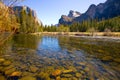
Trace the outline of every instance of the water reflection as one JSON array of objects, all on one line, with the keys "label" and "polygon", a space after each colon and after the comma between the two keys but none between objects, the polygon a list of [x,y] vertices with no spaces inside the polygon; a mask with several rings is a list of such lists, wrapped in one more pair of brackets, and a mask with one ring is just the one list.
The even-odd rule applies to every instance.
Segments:
[{"label": "water reflection", "polygon": [[38,45],[38,44],[41,40],[41,36],[37,36],[24,34],[17,34],[19,35],[15,35],[13,38],[13,45],[14,43],[13,47],[24,48],[33,49],[37,49]]},{"label": "water reflection", "polygon": [[38,50],[43,49],[43,50],[56,51],[60,51],[61,50],[58,39],[57,37],[43,36],[41,41],[40,41],[38,46]]}]

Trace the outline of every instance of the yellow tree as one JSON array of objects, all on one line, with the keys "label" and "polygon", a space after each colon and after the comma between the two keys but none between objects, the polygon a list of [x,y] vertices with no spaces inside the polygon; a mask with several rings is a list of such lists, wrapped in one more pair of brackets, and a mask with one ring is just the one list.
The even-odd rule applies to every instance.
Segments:
[{"label": "yellow tree", "polygon": [[12,7],[22,1],[23,0],[0,0],[0,47],[12,34],[13,36],[13,34],[16,30],[17,29],[19,24],[17,23],[15,15],[13,9],[12,11]]}]

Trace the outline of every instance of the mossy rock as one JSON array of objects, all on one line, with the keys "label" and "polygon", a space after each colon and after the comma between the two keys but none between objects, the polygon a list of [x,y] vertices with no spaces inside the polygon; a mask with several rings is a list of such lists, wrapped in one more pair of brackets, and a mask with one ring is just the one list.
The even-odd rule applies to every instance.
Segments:
[{"label": "mossy rock", "polygon": [[23,77],[20,79],[18,80],[38,80],[34,77],[30,76],[26,76],[24,77]]}]

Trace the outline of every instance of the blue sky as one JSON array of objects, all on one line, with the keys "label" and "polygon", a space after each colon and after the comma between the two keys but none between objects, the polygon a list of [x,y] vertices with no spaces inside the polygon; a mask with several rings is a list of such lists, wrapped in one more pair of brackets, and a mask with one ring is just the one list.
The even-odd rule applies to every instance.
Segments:
[{"label": "blue sky", "polygon": [[91,4],[96,4],[97,6],[97,4],[105,2],[107,0],[30,0],[32,1],[28,0],[25,0],[25,1],[21,3],[21,5],[25,5],[30,7],[31,8],[36,11],[38,17],[43,23],[45,25],[57,24],[59,19],[60,19],[61,15],[67,15],[71,9],[72,10],[79,11],[80,13],[84,13],[89,7]]}]

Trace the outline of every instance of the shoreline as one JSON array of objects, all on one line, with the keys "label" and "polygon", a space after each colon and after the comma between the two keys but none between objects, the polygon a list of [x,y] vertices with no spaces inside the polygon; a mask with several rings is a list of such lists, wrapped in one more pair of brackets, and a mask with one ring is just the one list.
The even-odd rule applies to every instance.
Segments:
[{"label": "shoreline", "polygon": [[97,36],[113,36],[120,37],[120,32],[38,32],[34,33],[31,34],[37,34],[39,35],[40,34],[44,34],[57,35],[71,35],[84,36],[92,36],[90,35]]},{"label": "shoreline", "polygon": [[[87,32],[39,32],[35,33],[30,33],[33,35],[46,35],[50,36],[48,35],[55,36],[63,36],[76,37],[86,38],[95,39],[103,39],[108,41],[111,40],[109,41],[113,40],[111,41],[116,41],[120,42],[120,32],[112,32],[108,33],[104,32],[97,32],[93,33]],[[108,35],[105,35],[106,34]]]},{"label": "shoreline", "polygon": [[92,37],[96,36],[98,36],[102,37],[100,36],[105,37],[116,37],[120,38],[120,32],[38,32],[34,33],[30,33],[30,34],[35,35],[62,35],[75,36],[94,36]]}]

